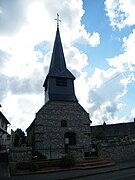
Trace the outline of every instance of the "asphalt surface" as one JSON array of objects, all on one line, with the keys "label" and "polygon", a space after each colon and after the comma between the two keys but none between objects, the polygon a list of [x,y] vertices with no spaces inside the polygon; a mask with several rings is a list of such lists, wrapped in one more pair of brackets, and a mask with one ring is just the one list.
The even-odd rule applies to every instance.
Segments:
[{"label": "asphalt surface", "polygon": [[[62,170],[58,172],[55,172],[55,168],[53,172],[49,172],[41,173],[34,172],[30,174],[24,175],[26,174],[22,175],[13,176],[9,178],[4,178],[0,179],[1,180],[22,180],[61,180],[78,179],[78,180],[85,179],[83,180],[91,179],[95,180],[97,179],[95,178],[102,180],[122,180],[119,178],[123,178],[123,180],[125,180],[125,178],[129,180],[135,180],[135,162],[128,162],[126,163],[120,163],[110,167],[96,168],[92,169],[74,170],[68,170],[64,171]],[[132,173],[130,172],[131,170],[132,172]],[[125,174],[123,173],[124,171],[125,173]],[[114,175],[114,176],[112,175],[113,173]],[[118,175],[119,179],[117,177]],[[129,170],[129,174],[128,172]],[[94,177],[95,179],[93,179]],[[112,179],[109,179],[110,178]]]},{"label": "asphalt surface", "polygon": [[[95,175],[87,176],[80,178],[76,178],[79,180],[100,180],[98,179],[103,180],[135,180],[135,168],[128,168],[130,169],[125,169],[117,171],[116,171],[105,173]],[[75,178],[74,180],[76,180]]]}]

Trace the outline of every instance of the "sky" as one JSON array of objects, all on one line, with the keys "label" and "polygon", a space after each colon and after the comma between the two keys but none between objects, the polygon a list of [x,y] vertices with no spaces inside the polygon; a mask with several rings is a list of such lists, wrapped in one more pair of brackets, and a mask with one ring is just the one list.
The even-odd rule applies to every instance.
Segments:
[{"label": "sky", "polygon": [[25,131],[34,119],[36,113],[44,104],[45,97],[44,92],[43,83],[47,74],[51,58],[52,50],[56,32],[56,14],[59,13],[61,21],[60,26],[60,33],[64,51],[67,67],[73,73],[76,78],[74,82],[75,88],[75,92],[79,102],[89,114],[91,120],[93,125],[99,125],[104,123],[108,124],[128,122],[132,122],[135,116],[135,95],[134,91],[135,87],[135,0],[129,0],[126,1],[120,0],[50,0],[23,0],[0,0],[0,97],[1,111],[11,124],[8,129],[15,129],[20,128]]}]

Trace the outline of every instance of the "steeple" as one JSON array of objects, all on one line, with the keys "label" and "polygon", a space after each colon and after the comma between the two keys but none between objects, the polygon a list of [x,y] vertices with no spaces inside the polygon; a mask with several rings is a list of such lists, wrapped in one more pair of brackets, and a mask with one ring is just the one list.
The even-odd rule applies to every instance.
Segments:
[{"label": "steeple", "polygon": [[77,99],[74,92],[74,82],[75,78],[71,72],[67,69],[65,59],[62,45],[61,40],[59,29],[59,16],[57,13],[57,28],[55,40],[52,54],[50,66],[49,71],[44,83],[43,87],[45,87],[45,103],[46,103],[51,100],[64,101],[77,101]]},{"label": "steeple", "polygon": [[59,22],[61,22],[61,20],[59,18],[59,14],[57,12],[57,18],[55,19],[57,22],[57,28],[59,28]]},{"label": "steeple", "polygon": [[62,46],[61,41],[59,30],[58,26],[57,28],[56,37],[55,39],[53,51],[51,61],[49,72],[49,74],[53,72],[54,74],[54,70],[58,70],[56,71],[61,72],[66,69],[66,66],[65,59]]},{"label": "steeple", "polygon": [[59,28],[57,26],[56,36],[54,44],[53,51],[52,55],[51,62],[49,70],[48,76],[58,76],[63,77],[72,78],[76,79],[75,78],[68,69],[67,69],[64,55],[63,50],[63,49],[60,36]]}]

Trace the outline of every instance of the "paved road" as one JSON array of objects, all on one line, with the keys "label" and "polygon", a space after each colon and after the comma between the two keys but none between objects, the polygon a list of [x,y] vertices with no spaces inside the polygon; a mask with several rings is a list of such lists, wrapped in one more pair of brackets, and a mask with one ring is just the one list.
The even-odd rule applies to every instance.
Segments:
[{"label": "paved road", "polygon": [[[87,171],[84,170],[85,173],[81,175],[84,177],[80,177],[74,178],[74,180],[135,180],[135,168],[131,168],[129,169],[122,170],[111,172],[103,173],[95,175],[89,175],[88,176]],[[80,172],[79,170],[77,171],[68,171],[53,173],[38,174],[28,175],[15,176],[10,178],[4,178],[1,180],[65,180],[63,179],[68,180],[70,179],[70,177],[76,176],[81,173]],[[73,180],[73,177],[72,179]]]},{"label": "paved road", "polygon": [[[135,180],[135,168],[130,168],[132,169],[127,169],[113,172],[101,174],[89,176],[80,178],[77,178],[77,180]],[[74,180],[76,180],[75,178]]]}]

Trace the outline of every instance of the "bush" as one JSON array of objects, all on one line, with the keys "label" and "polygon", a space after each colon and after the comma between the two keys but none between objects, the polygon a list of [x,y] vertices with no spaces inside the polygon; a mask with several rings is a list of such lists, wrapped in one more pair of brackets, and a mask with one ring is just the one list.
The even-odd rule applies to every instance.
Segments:
[{"label": "bush", "polygon": [[17,163],[16,166],[17,170],[28,170],[30,165],[31,164],[27,162],[23,162],[21,163]]},{"label": "bush", "polygon": [[35,163],[31,162],[23,162],[21,163],[17,163],[17,170],[26,170],[35,171],[39,170],[39,165]]},{"label": "bush", "polygon": [[34,163],[31,163],[29,167],[29,170],[33,172],[34,171],[40,170],[38,169],[40,168],[38,164]]},{"label": "bush", "polygon": [[47,159],[47,157],[38,151],[36,151],[32,153],[34,158],[39,159]]},{"label": "bush", "polygon": [[63,157],[61,161],[60,166],[65,168],[66,167],[73,167],[75,164],[75,160],[74,156],[70,155],[65,155],[67,156]]}]

